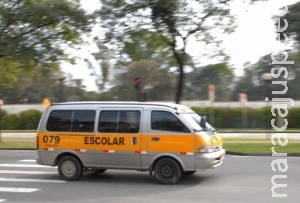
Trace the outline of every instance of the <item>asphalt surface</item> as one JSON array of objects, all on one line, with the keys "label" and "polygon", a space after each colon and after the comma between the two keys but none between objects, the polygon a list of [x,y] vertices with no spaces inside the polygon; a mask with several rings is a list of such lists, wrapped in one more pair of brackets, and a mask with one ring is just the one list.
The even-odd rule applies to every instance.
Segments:
[{"label": "asphalt surface", "polygon": [[[193,203],[247,203],[251,202],[260,203],[275,203],[280,202],[295,203],[299,202],[299,188],[300,177],[299,173],[300,163],[300,158],[292,157],[249,157],[227,155],[222,165],[214,170],[202,171],[190,176],[185,176],[175,185],[160,185],[151,177],[145,172],[117,170],[109,170],[105,173],[96,175],[92,173],[85,173],[79,181],[71,182],[63,181],[58,174],[56,168],[48,167],[42,167],[35,164],[36,151],[21,150],[2,150],[0,153],[0,202],[9,203],[49,203],[47,202],[65,203],[69,202],[76,203],[99,203],[103,202],[116,203],[180,203],[184,202]],[[287,187],[281,187],[273,191],[279,194],[288,196],[286,197],[272,197],[272,193],[271,189],[273,185],[271,181],[277,175],[285,175],[287,178],[275,179],[275,184],[287,184]],[[272,163],[281,158],[286,165],[284,172],[278,171],[278,167],[275,163],[275,171],[272,170]]]}]

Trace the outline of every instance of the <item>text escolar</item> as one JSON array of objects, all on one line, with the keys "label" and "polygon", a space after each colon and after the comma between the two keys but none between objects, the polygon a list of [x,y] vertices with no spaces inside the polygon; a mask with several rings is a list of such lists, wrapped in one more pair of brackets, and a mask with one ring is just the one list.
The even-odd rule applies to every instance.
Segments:
[{"label": "text escolar", "polygon": [[124,142],[125,138],[123,137],[116,137],[112,138],[108,137],[84,137],[84,144],[94,145],[92,144],[101,145],[124,145]]}]

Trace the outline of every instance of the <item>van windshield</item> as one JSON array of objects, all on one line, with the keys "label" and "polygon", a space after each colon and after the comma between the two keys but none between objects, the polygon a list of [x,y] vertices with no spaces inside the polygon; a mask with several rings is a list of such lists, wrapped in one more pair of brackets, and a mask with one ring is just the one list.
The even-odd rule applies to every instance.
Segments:
[{"label": "van windshield", "polygon": [[200,126],[200,122],[202,118],[198,114],[194,113],[183,113],[181,114],[180,114],[193,128],[196,131],[210,130],[215,131],[215,130],[207,121],[206,124],[206,129],[204,129]]}]

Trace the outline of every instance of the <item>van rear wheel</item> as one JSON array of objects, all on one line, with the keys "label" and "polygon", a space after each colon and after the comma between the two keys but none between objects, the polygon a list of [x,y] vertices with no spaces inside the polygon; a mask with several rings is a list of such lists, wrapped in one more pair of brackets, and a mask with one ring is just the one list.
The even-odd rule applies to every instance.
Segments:
[{"label": "van rear wheel", "polygon": [[72,156],[66,156],[62,158],[61,159],[58,164],[58,171],[61,177],[69,181],[74,181],[78,180],[81,176],[83,172],[83,169],[79,160],[76,158]]},{"label": "van rear wheel", "polygon": [[154,169],[155,177],[158,182],[162,184],[174,184],[178,182],[182,175],[182,171],[181,167],[178,163],[178,162],[173,159],[169,158],[162,158],[155,164]]}]

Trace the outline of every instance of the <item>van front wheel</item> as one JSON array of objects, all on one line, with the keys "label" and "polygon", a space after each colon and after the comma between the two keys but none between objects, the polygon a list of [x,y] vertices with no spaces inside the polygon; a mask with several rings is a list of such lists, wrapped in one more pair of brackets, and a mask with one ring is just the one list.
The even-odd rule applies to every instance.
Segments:
[{"label": "van front wheel", "polygon": [[180,165],[174,159],[168,158],[162,158],[164,159],[160,159],[155,165],[154,170],[156,180],[160,183],[165,184],[175,184],[181,178],[182,174],[182,170]]},{"label": "van front wheel", "polygon": [[58,169],[60,176],[69,181],[74,181],[78,180],[81,176],[83,172],[83,168],[82,168],[81,164],[78,159],[72,156],[66,156],[62,158],[61,159],[58,164]]}]

